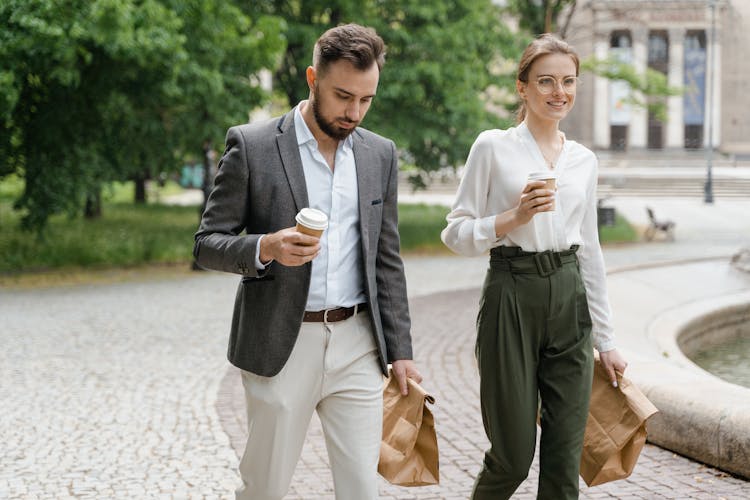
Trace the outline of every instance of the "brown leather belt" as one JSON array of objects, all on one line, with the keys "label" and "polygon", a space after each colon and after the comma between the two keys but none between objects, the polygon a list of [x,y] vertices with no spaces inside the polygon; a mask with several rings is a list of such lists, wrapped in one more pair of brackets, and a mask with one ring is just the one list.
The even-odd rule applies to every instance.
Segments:
[{"label": "brown leather belt", "polygon": [[367,303],[363,303],[349,307],[342,307],[317,311],[305,311],[303,318],[303,322],[320,322],[329,323],[342,321],[347,319],[359,312],[367,310]]}]

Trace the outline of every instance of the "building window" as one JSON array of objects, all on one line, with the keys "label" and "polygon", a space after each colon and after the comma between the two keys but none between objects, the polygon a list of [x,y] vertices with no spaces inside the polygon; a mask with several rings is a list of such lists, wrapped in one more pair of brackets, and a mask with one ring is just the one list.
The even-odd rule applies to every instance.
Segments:
[{"label": "building window", "polygon": [[627,48],[632,47],[632,38],[630,32],[627,30],[616,30],[611,33],[610,38],[610,48]]},{"label": "building window", "polygon": [[[669,57],[669,45],[667,31],[650,31],[648,39],[648,67],[666,75],[668,73]],[[664,124],[651,112],[648,113],[648,140],[647,147],[650,149],[662,149],[664,146]],[[657,97],[653,97],[648,99],[651,104],[665,99]]]},{"label": "building window", "polygon": [[683,95],[684,147],[688,149],[698,149],[703,147],[706,86],[706,33],[702,30],[691,30],[686,33],[684,44],[684,85],[685,91]]},{"label": "building window", "polygon": [[[629,124],[631,118],[629,101],[630,93],[630,88],[627,82],[620,80],[610,80],[609,85],[609,114],[610,136],[610,150],[626,150]],[[619,30],[611,32],[610,41],[609,57],[620,62],[628,64],[632,63],[632,38],[630,32],[626,30]]]},{"label": "building window", "polygon": [[648,46],[648,66],[653,69],[661,72],[667,74],[668,70],[669,54],[669,50],[668,35],[666,31],[652,31],[649,33]]}]

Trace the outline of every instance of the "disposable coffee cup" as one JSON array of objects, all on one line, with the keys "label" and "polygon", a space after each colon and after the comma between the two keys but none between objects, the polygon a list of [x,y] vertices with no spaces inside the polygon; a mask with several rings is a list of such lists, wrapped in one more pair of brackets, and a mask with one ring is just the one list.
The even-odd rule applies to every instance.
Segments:
[{"label": "disposable coffee cup", "polygon": [[328,219],[326,214],[319,210],[312,208],[302,208],[295,218],[296,222],[296,231],[319,238],[328,226]]},{"label": "disposable coffee cup", "polygon": [[[529,174],[528,179],[529,182],[534,181],[545,181],[545,188],[556,192],[556,174],[553,172],[545,171],[543,172],[533,172]],[[552,206],[552,210],[555,210],[555,203],[553,198]]]}]

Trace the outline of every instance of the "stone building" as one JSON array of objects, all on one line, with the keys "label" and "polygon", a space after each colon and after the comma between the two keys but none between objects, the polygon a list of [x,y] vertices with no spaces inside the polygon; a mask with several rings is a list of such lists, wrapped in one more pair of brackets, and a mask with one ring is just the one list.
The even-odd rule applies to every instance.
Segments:
[{"label": "stone building", "polygon": [[[564,127],[570,136],[598,149],[627,150],[651,149],[660,150],[687,150],[703,148],[708,145],[708,130],[712,129],[713,145],[721,152],[750,155],[750,0],[584,0],[579,2],[571,17],[566,38],[578,51],[583,59],[594,56],[599,59],[610,57],[633,64],[638,73],[649,67],[665,74],[671,86],[684,87],[684,94],[666,98],[667,119],[662,121],[641,106],[628,103],[629,87],[624,81],[614,81],[583,73],[575,110],[566,120]],[[710,108],[713,121],[707,116]],[[715,39],[711,34],[715,26]]]}]

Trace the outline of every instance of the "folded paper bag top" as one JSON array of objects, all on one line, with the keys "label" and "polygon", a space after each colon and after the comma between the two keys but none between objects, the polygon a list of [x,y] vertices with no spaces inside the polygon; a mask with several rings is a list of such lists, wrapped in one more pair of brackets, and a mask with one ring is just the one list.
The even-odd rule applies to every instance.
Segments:
[{"label": "folded paper bag top", "polygon": [[408,379],[409,394],[402,397],[396,377],[391,372],[384,386],[383,399],[384,412],[383,419],[383,430],[378,471],[386,480],[393,484],[403,486],[421,486],[439,484],[438,449],[433,416],[426,403],[434,404],[434,398],[413,380]]},{"label": "folded paper bag top", "polygon": [[593,378],[591,400],[584,438],[583,450],[580,467],[580,474],[588,486],[592,486],[628,477],[632,472],[646,440],[646,420],[659,411],[632,382],[618,374],[618,388],[613,388],[600,361],[596,359]]}]

